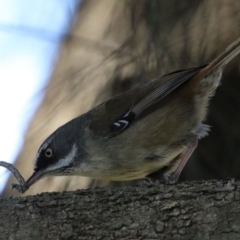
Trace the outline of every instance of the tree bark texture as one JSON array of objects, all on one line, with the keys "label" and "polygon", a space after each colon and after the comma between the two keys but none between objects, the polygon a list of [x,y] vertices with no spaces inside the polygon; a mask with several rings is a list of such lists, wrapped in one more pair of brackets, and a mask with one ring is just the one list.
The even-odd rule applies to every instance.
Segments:
[{"label": "tree bark texture", "polygon": [[[240,3],[235,0],[175,0],[171,1],[157,0],[86,0],[80,5],[68,34],[63,41],[55,67],[48,84],[44,90],[45,97],[30,124],[26,133],[24,144],[16,160],[16,166],[26,179],[33,171],[33,162],[36,153],[43,140],[57,128],[66,122],[90,109],[99,103],[121,92],[148,81],[156,77],[178,69],[193,67],[206,63],[215,57],[240,35]],[[213,126],[209,137],[200,141],[198,148],[184,170],[181,178],[189,180],[233,177],[240,177],[239,163],[240,125],[240,110],[239,91],[240,87],[239,62],[239,56],[227,68],[223,76],[222,84],[211,102],[207,124]],[[102,186],[111,183],[98,182],[79,177],[60,177],[58,178],[47,178],[37,183],[34,188],[30,189],[26,194],[35,194],[42,191],[54,191],[73,190],[95,185]],[[6,187],[3,195],[9,197],[12,193]],[[7,184],[14,181],[11,177]]]},{"label": "tree bark texture", "polygon": [[240,238],[240,183],[232,179],[227,181],[185,182],[175,185],[171,185],[159,183],[143,183],[139,185],[112,189],[108,188],[101,188],[85,190],[78,190],[74,192],[43,193],[34,196],[7,198],[0,199],[0,238],[5,240],[32,239],[133,239],[150,239],[205,240],[209,239],[214,240],[236,240]]}]

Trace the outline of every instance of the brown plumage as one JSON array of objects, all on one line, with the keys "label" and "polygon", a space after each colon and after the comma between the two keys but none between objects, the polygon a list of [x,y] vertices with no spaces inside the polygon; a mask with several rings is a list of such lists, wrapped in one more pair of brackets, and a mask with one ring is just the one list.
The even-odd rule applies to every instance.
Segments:
[{"label": "brown plumage", "polygon": [[[207,112],[207,106],[210,98],[217,87],[221,78],[222,72],[227,63],[240,52],[240,38],[231,45],[219,56],[214,60],[208,64],[195,68],[178,71],[169,74],[159,78],[149,83],[117,96],[96,107],[87,113],[89,121],[89,129],[97,136],[105,136],[106,140],[97,142],[90,140],[94,150],[99,151],[99,156],[105,157],[109,160],[109,164],[114,161],[118,167],[113,175],[112,168],[108,176],[104,170],[100,170],[100,174],[97,178],[116,180],[130,180],[146,176],[159,177],[156,173],[164,167],[166,177],[176,181],[180,174],[182,169],[197,145],[198,139],[206,136],[209,129],[207,125],[201,124],[205,119]],[[129,124],[126,129],[117,129],[112,132],[110,126],[129,111],[134,112],[136,116]],[[153,96],[152,102],[147,101]],[[104,149],[104,155],[99,148]],[[91,157],[94,159],[95,152]]]},{"label": "brown plumage", "polygon": [[240,39],[238,39],[213,61],[200,67],[177,71],[156,79],[147,84],[116,96],[99,105],[88,112],[69,122],[58,129],[44,141],[39,150],[35,164],[35,171],[27,182],[28,187],[45,175],[78,175],[101,179],[121,181],[137,179],[147,177],[158,178],[162,176],[173,181],[177,180],[184,166],[196,147],[199,139],[207,135],[209,127],[203,123],[206,117],[209,100],[219,83],[225,65],[240,52]]}]

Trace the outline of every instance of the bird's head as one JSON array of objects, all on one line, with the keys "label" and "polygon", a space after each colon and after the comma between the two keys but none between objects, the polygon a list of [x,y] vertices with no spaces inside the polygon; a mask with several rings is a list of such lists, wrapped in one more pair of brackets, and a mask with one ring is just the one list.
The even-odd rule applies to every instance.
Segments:
[{"label": "bird's head", "polygon": [[27,186],[29,187],[42,178],[46,176],[59,176],[70,175],[74,173],[76,166],[80,164],[84,158],[84,144],[81,140],[83,136],[82,126],[76,118],[58,129],[47,138],[42,144],[37,152],[36,157],[34,164],[34,172],[27,181]]}]

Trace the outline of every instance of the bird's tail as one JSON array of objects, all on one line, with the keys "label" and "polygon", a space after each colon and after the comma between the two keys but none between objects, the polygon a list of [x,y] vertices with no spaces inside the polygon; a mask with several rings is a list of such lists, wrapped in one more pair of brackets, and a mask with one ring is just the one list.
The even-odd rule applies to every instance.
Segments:
[{"label": "bird's tail", "polygon": [[225,49],[225,51],[212,61],[208,66],[213,69],[214,68],[218,67],[220,65],[225,65],[230,61],[236,56],[240,53],[240,38],[239,38],[235,41],[229,46]]},{"label": "bird's tail", "polygon": [[208,94],[214,91],[217,87],[221,78],[222,72],[227,63],[240,53],[240,38],[238,38],[238,39],[225,49],[225,51],[223,52],[216,58],[205,67],[198,72],[192,79],[191,81],[196,87],[195,89],[201,94]]}]

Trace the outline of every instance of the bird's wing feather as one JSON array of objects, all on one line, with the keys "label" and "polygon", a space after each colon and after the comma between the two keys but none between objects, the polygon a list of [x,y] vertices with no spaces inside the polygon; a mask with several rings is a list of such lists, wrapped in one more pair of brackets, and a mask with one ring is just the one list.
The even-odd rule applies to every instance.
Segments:
[{"label": "bird's wing feather", "polygon": [[171,78],[167,79],[167,81],[163,81],[159,87],[158,87],[150,93],[143,99],[134,106],[131,111],[135,113],[136,117],[137,117],[147,109],[158,102],[164,98],[176,89],[182,84],[195,75],[199,70],[200,69],[192,69],[184,71],[178,72],[177,77],[176,75],[176,71]]},{"label": "bird's wing feather", "polygon": [[202,65],[204,66],[184,70],[176,71],[161,77],[160,79],[156,80],[160,82],[155,89],[154,89],[141,100],[139,101],[126,111],[114,121],[110,127],[110,132],[114,132],[117,134],[121,132],[128,127],[133,121],[150,108],[154,105],[158,103],[176,89],[185,82],[190,79],[196,74],[206,65]]}]

